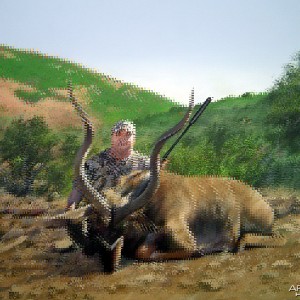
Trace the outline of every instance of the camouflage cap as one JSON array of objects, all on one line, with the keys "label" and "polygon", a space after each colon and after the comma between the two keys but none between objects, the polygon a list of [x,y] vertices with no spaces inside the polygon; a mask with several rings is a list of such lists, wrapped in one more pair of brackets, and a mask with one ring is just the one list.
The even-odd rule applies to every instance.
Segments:
[{"label": "camouflage cap", "polygon": [[130,134],[135,135],[136,133],[135,124],[127,120],[120,120],[122,121],[118,121],[112,128],[112,134],[116,133],[122,130],[127,130],[125,131],[132,133]]}]

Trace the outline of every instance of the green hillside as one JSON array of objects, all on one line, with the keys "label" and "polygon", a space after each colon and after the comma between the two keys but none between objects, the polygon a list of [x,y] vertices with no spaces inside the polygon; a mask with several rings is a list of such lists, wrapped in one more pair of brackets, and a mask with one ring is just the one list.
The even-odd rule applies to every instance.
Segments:
[{"label": "green hillside", "polygon": [[[300,120],[299,102],[300,96],[300,56],[297,54],[292,62],[286,66],[282,77],[277,80],[271,90],[258,94],[246,92],[238,97],[230,97],[211,103],[205,112],[172,153],[170,157],[169,170],[178,173],[188,175],[216,175],[233,177],[244,181],[257,187],[282,186],[287,188],[300,189],[300,144],[299,140]],[[161,133],[180,119],[186,109],[176,105],[169,100],[156,94],[129,84],[122,83],[82,67],[77,64],[31,52],[22,51],[2,46],[6,54],[0,56],[0,77],[7,78],[30,85],[35,88],[34,92],[17,91],[17,96],[22,99],[36,103],[48,97],[64,102],[69,105],[67,98],[58,94],[55,89],[65,89],[70,78],[75,86],[86,88],[89,101],[85,107],[94,118],[101,120],[101,128],[98,128],[92,153],[109,146],[109,130],[112,124],[120,119],[132,119],[137,127],[137,150],[149,155],[152,144]],[[40,173],[40,180],[46,182],[43,192],[55,191],[66,195],[70,189],[72,174],[72,160],[82,137],[82,133],[78,135],[79,131],[73,128],[63,129],[56,133],[60,142],[60,156],[55,156],[51,167]],[[164,148],[166,150],[176,137]],[[0,122],[4,120],[1,115]],[[8,51],[11,55],[8,59]]]},{"label": "green hillside", "polygon": [[67,101],[56,93],[54,89],[66,89],[69,80],[71,80],[74,86],[86,87],[90,102],[90,106],[94,114],[97,115],[106,122],[110,122],[115,121],[121,118],[130,119],[138,115],[146,115],[150,113],[155,113],[168,111],[174,104],[168,99],[149,91],[144,90],[131,84],[123,83],[112,78],[85,68],[77,64],[54,57],[43,55],[37,52],[23,51],[5,46],[0,46],[0,77],[12,79],[22,83],[28,84],[37,90],[31,93],[20,91],[17,95],[27,101],[35,103],[47,97],[53,97],[62,101]]}]

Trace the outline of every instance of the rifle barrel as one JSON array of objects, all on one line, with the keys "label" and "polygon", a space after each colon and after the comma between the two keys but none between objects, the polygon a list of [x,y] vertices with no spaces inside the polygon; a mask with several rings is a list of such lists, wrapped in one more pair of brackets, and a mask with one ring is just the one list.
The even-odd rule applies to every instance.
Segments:
[{"label": "rifle barrel", "polygon": [[212,100],[211,96],[210,98],[209,96],[204,103],[203,103],[195,114],[190,120],[188,125],[177,139],[170,148],[165,154],[162,159],[162,162],[166,161],[167,158],[171,152],[188,130],[197,120],[201,115]]}]

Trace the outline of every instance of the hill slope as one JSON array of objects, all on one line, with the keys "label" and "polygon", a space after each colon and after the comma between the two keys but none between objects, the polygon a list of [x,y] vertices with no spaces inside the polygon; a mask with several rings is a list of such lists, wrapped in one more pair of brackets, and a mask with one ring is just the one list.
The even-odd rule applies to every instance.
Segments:
[{"label": "hill slope", "polygon": [[58,101],[66,101],[66,92],[68,81],[71,79],[73,85],[79,89],[85,94],[85,98],[94,113],[106,122],[116,121],[120,118],[131,118],[135,116],[167,111],[174,105],[169,99],[162,97],[152,92],[144,90],[130,84],[127,84],[104,75],[82,67],[78,64],[73,63],[57,58],[40,54],[36,52],[23,51],[4,46],[0,46],[0,78],[12,79],[17,82],[30,86],[32,90],[19,89],[15,91],[16,96],[28,102],[34,103],[39,102],[47,98],[52,98]]},{"label": "hill slope", "polygon": [[[217,175],[235,177],[257,187],[272,186],[282,186],[292,188],[300,188],[300,167],[298,133],[297,129],[299,116],[298,100],[300,95],[299,86],[300,71],[297,63],[287,68],[284,76],[276,83],[271,91],[259,94],[246,93],[239,97],[229,97],[217,102],[211,103],[201,118],[190,130],[171,154],[169,168],[173,172],[189,175]],[[161,133],[180,119],[185,109],[156,94],[84,68],[77,64],[33,52],[20,51],[3,45],[0,49],[0,89],[1,110],[0,121],[2,135],[8,121],[20,114],[29,117],[39,111],[46,119],[50,127],[54,129],[62,143],[69,134],[69,142],[74,140],[73,150],[78,146],[82,137],[81,125],[67,98],[66,88],[68,80],[72,80],[76,96],[90,115],[96,126],[96,133],[92,154],[110,145],[110,126],[119,119],[132,119],[137,127],[137,150],[149,155],[152,144]],[[65,173],[72,174],[72,153],[68,158],[70,166],[61,166]],[[65,184],[67,193],[72,180],[68,178]],[[6,103],[15,103],[13,109]],[[56,162],[56,170],[60,169],[60,164]],[[11,101],[4,101],[10,95]],[[165,149],[174,141],[175,137],[168,144]]]}]

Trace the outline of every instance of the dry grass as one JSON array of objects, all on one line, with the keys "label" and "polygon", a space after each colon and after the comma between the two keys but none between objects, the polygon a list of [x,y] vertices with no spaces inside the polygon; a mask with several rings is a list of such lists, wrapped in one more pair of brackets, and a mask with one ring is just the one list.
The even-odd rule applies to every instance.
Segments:
[{"label": "dry grass", "polygon": [[[276,221],[275,231],[283,234],[287,239],[287,243],[283,248],[267,249],[252,249],[239,254],[221,253],[192,260],[174,261],[155,263],[143,263],[123,259],[121,270],[112,275],[105,275],[101,273],[101,267],[96,256],[92,258],[86,258],[79,249],[69,253],[57,253],[56,248],[71,244],[65,229],[48,229],[39,227],[32,231],[34,224],[33,219],[25,218],[15,218],[10,215],[0,215],[0,235],[13,230],[11,237],[6,239],[6,244],[18,241],[10,250],[0,253],[0,299],[204,299],[291,299],[295,297],[294,292],[289,292],[290,286],[299,284],[300,274],[298,267],[300,260],[300,215],[288,215]],[[55,201],[48,204],[42,199],[17,199],[4,193],[1,197],[1,208],[9,206],[25,207],[35,202],[35,207],[47,207],[51,210],[63,208],[65,199]],[[26,236],[27,232],[31,232],[23,242],[20,236]],[[290,197],[289,193],[280,195]]]},{"label": "dry grass", "polygon": [[117,90],[123,86],[125,84],[121,82],[121,81],[111,77],[107,76],[102,76],[102,81],[107,83],[112,86]]},{"label": "dry grass", "polygon": [[[73,92],[78,100],[79,99],[80,99],[80,103],[84,106],[88,106],[90,103],[90,99],[88,93],[88,88],[84,86],[74,86],[73,88]],[[51,89],[51,91],[55,93],[59,97],[63,99],[65,99],[65,101],[68,101],[68,89],[59,89],[55,88],[57,89]]]},{"label": "dry grass", "polygon": [[[31,118],[36,115],[42,116],[50,127],[51,128],[59,129],[70,126],[75,127],[81,127],[81,120],[76,114],[71,104],[67,102],[57,101],[54,99],[47,98],[35,104],[26,103],[15,96],[14,92],[19,89],[30,91],[34,91],[34,88],[10,80],[0,79],[0,111],[2,116],[15,117],[23,116],[25,120]],[[78,88],[79,95],[75,94],[80,103],[81,102],[81,98],[86,99],[83,89]],[[67,96],[67,90],[56,91],[65,96]],[[74,92],[78,92],[76,88]],[[84,101],[83,105],[85,105],[85,100]],[[98,121],[94,123],[100,123]]]},{"label": "dry grass", "polygon": [[0,46],[0,56],[2,56],[6,59],[17,59],[17,57],[10,51],[5,49]]}]

